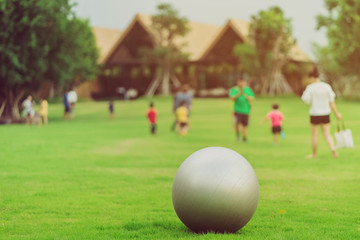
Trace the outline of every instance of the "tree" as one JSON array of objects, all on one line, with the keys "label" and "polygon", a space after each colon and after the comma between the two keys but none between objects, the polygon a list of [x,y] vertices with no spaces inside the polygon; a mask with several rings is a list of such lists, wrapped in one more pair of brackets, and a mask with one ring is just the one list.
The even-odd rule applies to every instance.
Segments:
[{"label": "tree", "polygon": [[144,48],[140,49],[139,54],[146,64],[155,63],[161,68],[155,78],[151,83],[145,95],[152,96],[160,85],[161,84],[161,93],[165,95],[170,95],[170,87],[171,81],[176,85],[180,85],[176,77],[174,71],[175,67],[174,64],[186,60],[188,56],[187,54],[182,52],[181,50],[185,43],[181,43],[181,38],[185,36],[189,32],[188,21],[185,17],[181,17],[178,11],[169,4],[164,3],[157,6],[158,13],[152,17],[151,29],[153,33],[155,42],[154,48]]},{"label": "tree", "polygon": [[[292,37],[291,20],[285,17],[284,13],[280,8],[275,6],[266,11],[260,11],[257,15],[253,15],[250,26],[248,40],[248,44],[243,46],[237,45],[234,49],[234,53],[238,56],[244,70],[250,73],[255,72],[260,73],[261,94],[271,94],[269,95],[288,93],[293,91],[282,74],[281,70],[288,60],[289,51],[295,42]],[[243,59],[244,56],[248,56],[254,62],[250,64],[246,64],[247,59]]]},{"label": "tree", "polygon": [[40,88],[44,82],[51,82],[57,86],[66,87],[76,79],[80,81],[94,77],[97,67],[98,52],[95,44],[95,40],[88,22],[77,18],[72,11],[72,7],[68,0],[49,1],[45,0],[0,0],[0,112],[0,116],[19,120],[19,102],[24,96]]},{"label": "tree", "polygon": [[[315,54],[324,73],[327,78],[333,85],[339,93],[350,95],[358,94],[358,91],[360,87],[360,67],[359,69],[360,61],[360,0],[325,0],[325,5],[329,15],[321,15],[317,16],[317,29],[325,28],[326,30],[328,41],[328,45],[323,47],[316,45],[315,48]],[[346,85],[351,85],[351,87],[347,89]]]}]

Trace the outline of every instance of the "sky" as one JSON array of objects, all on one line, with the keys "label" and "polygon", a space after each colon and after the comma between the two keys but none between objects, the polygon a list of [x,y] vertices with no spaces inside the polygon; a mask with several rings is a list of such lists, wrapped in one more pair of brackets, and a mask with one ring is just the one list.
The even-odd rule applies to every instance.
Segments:
[{"label": "sky", "polygon": [[324,30],[316,31],[316,15],[327,13],[324,6],[324,0],[165,0],[167,1],[159,0],[71,0],[78,5],[73,8],[78,16],[89,20],[92,26],[125,30],[137,13],[152,14],[156,14],[156,6],[162,2],[170,3],[179,11],[181,16],[185,16],[191,21],[219,25],[224,25],[229,18],[241,19],[250,21],[252,15],[256,14],[261,10],[265,10],[272,6],[276,5],[281,7],[285,13],[286,17],[292,19],[293,34],[296,39],[299,46],[310,58],[314,58],[312,52],[312,44],[315,43],[322,45],[327,45],[326,35]]}]

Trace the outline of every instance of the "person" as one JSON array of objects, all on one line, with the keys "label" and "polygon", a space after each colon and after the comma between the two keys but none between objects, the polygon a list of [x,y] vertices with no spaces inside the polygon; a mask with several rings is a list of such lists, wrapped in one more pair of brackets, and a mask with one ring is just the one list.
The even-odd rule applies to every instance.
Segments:
[{"label": "person", "polygon": [[46,99],[41,99],[40,103],[39,120],[39,126],[43,125],[42,124],[42,120],[46,126],[47,124],[48,126],[48,103]]},{"label": "person", "polygon": [[335,102],[335,94],[330,85],[324,82],[320,81],[319,77],[319,73],[317,67],[314,67],[312,71],[308,75],[311,83],[306,88],[301,98],[306,104],[310,105],[310,112],[309,110],[310,117],[312,140],[312,154],[306,157],[311,158],[315,158],[317,154],[318,138],[318,127],[320,126],[322,130],[324,137],[331,149],[333,157],[339,157],[335,147],[334,142],[330,132],[330,116],[331,110],[335,113],[336,118],[340,120],[342,117],[338,111]]},{"label": "person", "polygon": [[[187,84],[185,84],[181,86],[179,91],[177,91],[174,98],[173,111],[175,115],[175,120],[176,118],[176,109],[179,108],[182,102],[185,102],[185,105],[188,111],[189,117],[190,115],[190,114],[192,106],[193,94],[191,90],[190,91],[190,86]],[[175,130],[175,126],[177,125],[176,120],[175,121],[173,124],[171,129],[174,130]]]},{"label": "person", "polygon": [[150,106],[150,107],[147,113],[147,115],[148,121],[150,125],[151,132],[154,136],[156,134],[156,130],[157,124],[156,126],[157,114],[158,114],[156,108],[155,110],[154,105],[151,101]]},{"label": "person", "polygon": [[189,120],[189,112],[187,106],[186,108],[186,103],[187,102],[183,101],[179,104],[181,105],[176,109],[176,115],[177,129],[180,136],[184,136],[187,135]]},{"label": "person", "polygon": [[114,102],[112,99],[109,103],[109,108],[110,118],[113,119],[114,117]]},{"label": "person", "polygon": [[236,136],[236,140],[240,142],[240,130],[242,133],[242,140],[247,143],[247,129],[249,121],[249,116],[251,108],[251,103],[255,96],[252,89],[247,86],[247,81],[242,77],[237,80],[237,85],[230,89],[229,97],[234,101],[234,121]]},{"label": "person", "polygon": [[266,122],[267,120],[271,120],[272,127],[272,131],[274,143],[274,146],[278,145],[278,138],[279,136],[282,132],[282,122],[284,118],[284,115],[277,109],[279,109],[279,105],[277,104],[273,104],[272,107],[272,111],[271,111],[267,114],[265,118],[262,122],[262,124]]},{"label": "person", "polygon": [[25,121],[26,125],[29,126],[33,121],[33,120],[35,113],[34,106],[34,102],[31,95],[30,95],[23,101],[22,105],[24,109]]},{"label": "person", "polygon": [[175,117],[175,119],[171,127],[171,131],[175,131],[177,125],[176,116],[176,110],[179,106],[179,103],[181,103],[177,100],[178,96],[179,92],[180,94],[180,89],[182,88],[176,88],[175,93],[173,96],[173,106],[172,111]]},{"label": "person", "polygon": [[70,104],[70,118],[73,119],[74,117],[74,108],[76,101],[77,103],[78,97],[76,92],[74,89],[68,92],[68,101]]},{"label": "person", "polygon": [[69,101],[68,100],[68,92],[65,92],[64,97],[64,109],[65,107],[64,115],[63,119],[66,120],[67,120],[68,116],[69,112],[70,114],[71,109],[71,105]]}]

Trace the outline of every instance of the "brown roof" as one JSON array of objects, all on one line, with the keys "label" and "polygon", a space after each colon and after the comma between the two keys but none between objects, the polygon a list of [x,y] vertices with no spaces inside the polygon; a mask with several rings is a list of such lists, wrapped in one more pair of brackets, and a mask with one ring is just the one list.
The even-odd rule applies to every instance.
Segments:
[{"label": "brown roof", "polygon": [[[183,48],[184,52],[190,54],[189,59],[193,61],[198,60],[210,45],[214,38],[219,32],[223,27],[215,25],[193,22],[189,22],[188,25],[190,30],[187,35],[175,41],[179,44],[186,44]],[[142,24],[146,27],[149,32],[152,32],[151,25],[151,15],[141,14],[136,15],[136,19],[140,20]]]},{"label": "brown roof", "polygon": [[100,63],[104,63],[104,61],[107,55],[112,51],[113,47],[117,41],[122,35],[123,31],[115,29],[102,28],[98,27],[92,27],[92,30],[95,36],[96,44],[98,48],[100,51],[100,56],[99,61]]},{"label": "brown roof", "polygon": [[[220,40],[227,28],[230,27],[245,41],[248,39],[250,22],[237,19],[229,19],[225,26],[220,26],[194,22],[189,22],[189,26],[190,30],[188,34],[177,41],[178,44],[185,44],[183,50],[185,53],[189,53],[190,60],[195,61],[200,59],[208,53],[216,43],[216,42]],[[130,24],[124,32],[118,30],[99,28],[93,28],[97,40],[97,44],[101,51],[101,62],[105,62],[116,48],[120,44],[127,34],[132,28],[136,22],[140,23],[144,28],[147,31],[154,36],[153,31],[151,28],[151,15],[141,14],[137,14]],[[293,60],[300,61],[309,61],[308,56],[300,49],[298,45],[295,45],[290,52],[290,56]]]}]

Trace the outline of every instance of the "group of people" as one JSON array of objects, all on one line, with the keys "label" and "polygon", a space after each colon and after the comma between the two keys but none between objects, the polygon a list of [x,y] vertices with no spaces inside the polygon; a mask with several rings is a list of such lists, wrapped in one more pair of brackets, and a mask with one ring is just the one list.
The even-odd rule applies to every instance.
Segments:
[{"label": "group of people", "polygon": [[[339,121],[342,117],[336,108],[335,99],[335,94],[330,85],[320,80],[317,66],[308,75],[310,83],[306,88],[301,98],[305,104],[311,105],[309,110],[311,129],[312,149],[312,153],[306,157],[311,158],[316,157],[318,144],[318,130],[320,126],[324,137],[330,147],[333,157],[338,157],[333,138],[330,132],[330,113],[333,112]],[[229,91],[229,96],[233,101],[233,109],[234,127],[237,141],[248,142],[247,131],[249,123],[249,115],[251,111],[251,104],[255,97],[253,90],[248,86],[246,78],[239,78],[236,85]],[[193,95],[188,85],[184,85],[174,96],[173,112],[175,116],[175,120],[171,130],[175,130],[182,136],[186,135],[189,127],[189,119]],[[282,123],[284,119],[284,115],[279,109],[279,105],[274,103],[271,110],[260,123],[262,124],[267,121],[271,121],[271,131],[273,135],[273,139],[274,145],[278,145],[279,141],[279,137],[285,138],[285,134],[282,128]],[[150,107],[147,113],[147,117],[150,125],[151,134],[156,134],[157,111],[154,107],[154,103],[150,103]]]},{"label": "group of people", "polygon": [[[330,85],[320,80],[317,67],[315,67],[309,74],[310,83],[306,88],[301,98],[305,104],[310,105],[310,112],[309,110],[311,128],[312,144],[312,153],[306,157],[310,158],[314,158],[317,156],[318,136],[319,127],[321,127],[324,137],[330,147],[333,157],[338,157],[333,138],[330,132],[330,113],[333,112],[339,121],[342,117],[336,108],[335,99],[335,94]],[[245,143],[247,140],[247,129],[251,107],[251,103],[255,97],[252,89],[248,87],[245,79],[242,78],[237,81],[237,85],[230,90],[229,96],[234,102],[234,118],[236,138],[240,142],[240,134],[242,134],[242,139]],[[284,116],[279,110],[279,104],[273,104],[272,111],[267,114],[265,119],[262,121],[271,120],[272,126],[272,131],[274,138],[274,145],[278,144],[278,136],[282,134],[283,132],[281,127]]]},{"label": "group of people", "polygon": [[22,105],[23,109],[23,113],[25,117],[25,122],[28,127],[31,124],[37,124],[40,126],[44,123],[46,126],[48,123],[48,103],[46,99],[42,99],[41,98],[39,106],[40,104],[39,112],[36,112],[35,109],[36,103],[33,99],[31,95],[30,95],[23,101]]},{"label": "group of people", "polygon": [[[28,126],[33,124],[37,124],[40,126],[43,124],[48,125],[48,102],[45,98],[41,98],[39,104],[39,109],[38,113],[35,109],[36,107],[36,103],[35,101],[31,95],[30,95],[23,101],[22,105],[23,113],[25,120],[26,125]],[[70,118],[73,119],[74,115],[73,116],[75,103],[77,100],[77,95],[76,93],[73,89],[72,91],[66,92],[64,95],[64,100],[63,102],[65,110],[64,111],[64,120],[68,120],[68,115],[70,115]]]},{"label": "group of people", "polygon": [[[339,121],[342,117],[338,111],[335,102],[335,94],[330,85],[320,80],[317,67],[315,67],[309,74],[310,83],[306,88],[301,98],[305,103],[310,105],[310,109],[309,113],[310,117],[312,146],[312,152],[307,158],[314,158],[317,154],[319,126],[321,127],[324,137],[330,147],[333,157],[338,157],[333,138],[330,132],[330,113],[333,112]],[[229,91],[229,96],[233,101],[233,107],[234,127],[237,141],[248,142],[247,129],[249,122],[249,115],[251,111],[251,104],[255,97],[253,90],[248,86],[246,78],[239,78],[236,85]],[[175,120],[171,128],[172,132],[176,130],[179,135],[184,136],[188,133],[193,94],[188,85],[184,84],[174,95],[173,108],[173,112]],[[36,123],[40,125],[44,124],[48,125],[48,103],[46,99],[41,99],[39,112],[35,113],[35,102],[30,94],[22,104],[25,117],[26,125]],[[271,120],[274,145],[278,144],[279,135],[285,137],[282,128],[283,114],[279,109],[279,104],[272,104],[272,109],[261,123]],[[70,113],[71,120],[73,118],[75,101],[77,101],[77,93],[73,90],[64,94],[64,117],[65,121]],[[147,118],[150,125],[150,132],[155,135],[157,132],[157,117],[158,113],[151,101],[147,114]],[[114,102],[110,101],[109,105],[110,119],[114,117]]]},{"label": "group of people", "polygon": [[[249,122],[249,116],[251,108],[251,103],[254,99],[255,96],[253,90],[248,86],[245,78],[238,78],[237,85],[230,90],[229,96],[234,102],[234,109],[233,113],[234,119],[234,125],[236,136],[236,140],[240,142],[240,135],[242,135],[242,141],[247,142],[247,129]],[[279,135],[285,136],[281,126],[284,116],[279,110],[279,105],[275,103],[272,106],[272,110],[267,114],[265,118],[261,123],[271,120],[272,126],[272,130],[274,141],[274,145],[278,144]]]},{"label": "group of people", "polygon": [[[189,87],[190,86],[186,84],[182,86],[178,90],[174,95],[173,104],[173,108],[172,110],[175,117],[175,120],[171,127],[171,131],[175,131],[181,136],[186,136],[188,132],[190,124],[190,117],[193,95],[193,94]],[[154,108],[154,104],[155,103],[151,102],[147,114],[147,118],[150,125],[150,131],[154,136],[156,132],[157,110]]]}]

